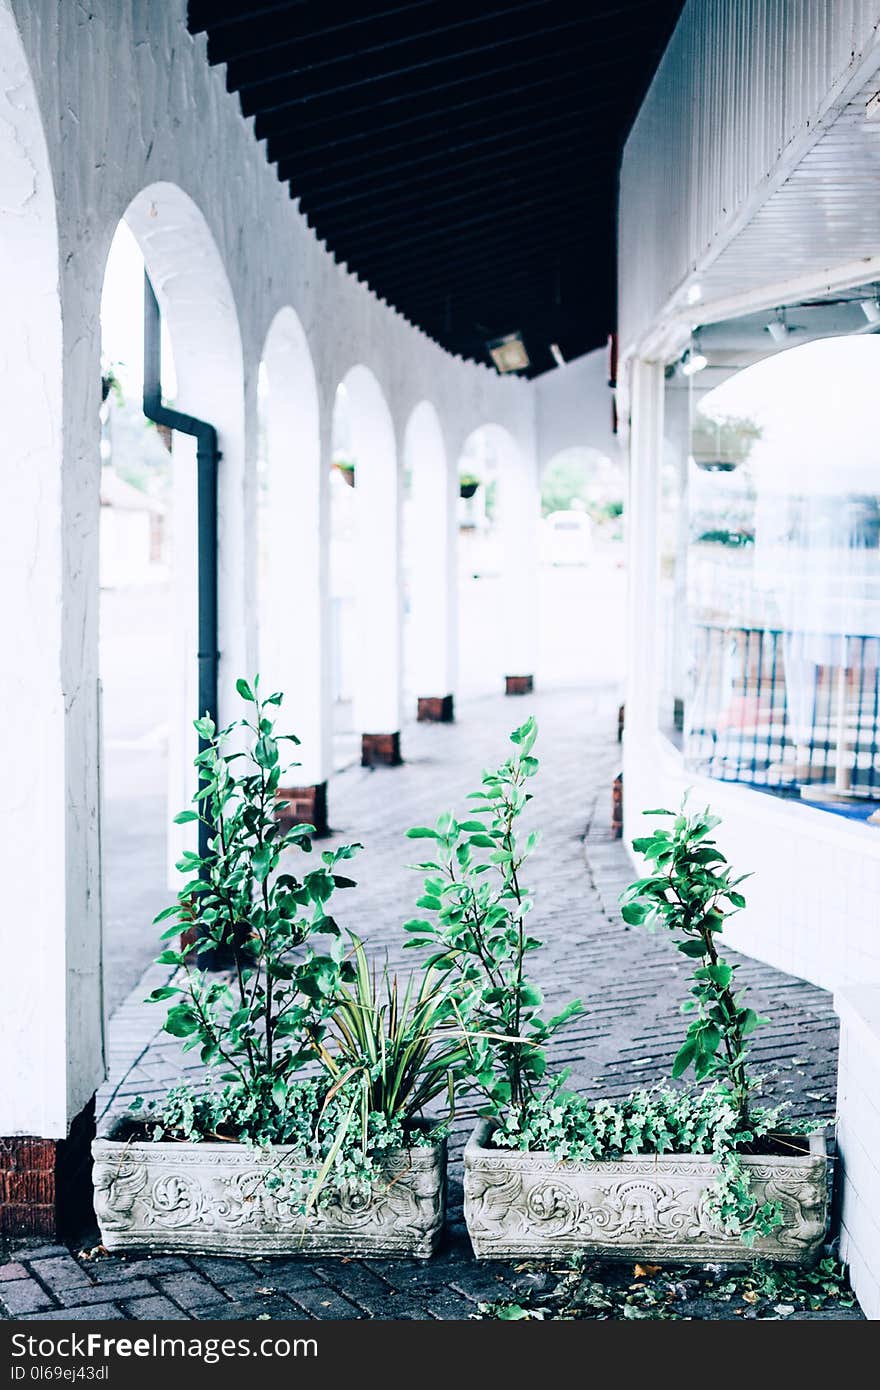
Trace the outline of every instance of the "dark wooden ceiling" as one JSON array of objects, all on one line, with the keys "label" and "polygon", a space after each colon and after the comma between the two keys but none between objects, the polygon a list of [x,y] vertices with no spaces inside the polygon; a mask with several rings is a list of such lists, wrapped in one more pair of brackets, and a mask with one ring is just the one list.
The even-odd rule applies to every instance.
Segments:
[{"label": "dark wooden ceiling", "polygon": [[322,0],[189,0],[189,28],[207,31],[209,60],[226,64],[227,84],[267,145],[267,154],[316,231],[337,257],[446,349],[486,362],[488,341],[519,331],[524,339],[534,374],[553,366],[552,343],[567,360],[603,343],[615,321],[615,234],[617,175],[622,144],[681,9],[680,0],[377,0],[350,3]]}]

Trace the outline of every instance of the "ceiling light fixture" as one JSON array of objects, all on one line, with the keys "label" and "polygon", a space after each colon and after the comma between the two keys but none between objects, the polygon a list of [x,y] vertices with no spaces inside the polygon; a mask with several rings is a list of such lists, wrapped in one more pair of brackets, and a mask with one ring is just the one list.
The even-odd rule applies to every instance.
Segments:
[{"label": "ceiling light fixture", "polygon": [[699,283],[695,283],[690,285],[687,292],[687,304],[695,304],[699,302],[702,296],[702,290]]},{"label": "ceiling light fixture", "polygon": [[517,332],[489,342],[486,346],[494,364],[499,372],[503,374],[527,370],[530,365],[530,360],[521,334]]},{"label": "ceiling light fixture", "polygon": [[775,342],[780,343],[784,341],[789,335],[791,331],[785,319],[784,311],[778,309],[774,318],[765,325],[767,331]]},{"label": "ceiling light fixture", "polygon": [[690,377],[704,370],[708,365],[708,360],[700,348],[696,338],[691,347],[685,350],[680,362],[680,369],[683,376]]}]

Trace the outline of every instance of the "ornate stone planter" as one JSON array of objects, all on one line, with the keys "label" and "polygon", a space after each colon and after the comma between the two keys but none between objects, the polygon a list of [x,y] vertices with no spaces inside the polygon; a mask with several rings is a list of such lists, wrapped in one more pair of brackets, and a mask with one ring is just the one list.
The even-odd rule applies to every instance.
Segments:
[{"label": "ornate stone planter", "polygon": [[445,1211],[446,1141],[390,1152],[383,1166],[382,1178],[370,1187],[343,1183],[305,1217],[298,1208],[312,1187],[313,1174],[304,1168],[295,1149],[279,1146],[265,1152],[234,1143],[185,1143],[99,1138],[92,1143],[95,1209],[104,1246],[111,1251],[130,1249],[227,1255],[318,1254],[328,1256],[360,1255],[430,1257],[440,1237]]},{"label": "ornate stone planter", "polygon": [[735,1262],[763,1257],[790,1264],[807,1264],[815,1258],[825,1237],[827,1195],[825,1133],[810,1136],[810,1153],[788,1157],[744,1157],[743,1162],[751,1171],[756,1199],[780,1199],[786,1222],[769,1237],[757,1239],[752,1246],[715,1228],[706,1213],[705,1193],[719,1171],[709,1156],[696,1155],[628,1155],[616,1161],[559,1163],[547,1152],[521,1152],[490,1148],[491,1123],[484,1121],[477,1128],[465,1148],[464,1212],[472,1244],[477,1258],[554,1257],[572,1254],[698,1262]]}]

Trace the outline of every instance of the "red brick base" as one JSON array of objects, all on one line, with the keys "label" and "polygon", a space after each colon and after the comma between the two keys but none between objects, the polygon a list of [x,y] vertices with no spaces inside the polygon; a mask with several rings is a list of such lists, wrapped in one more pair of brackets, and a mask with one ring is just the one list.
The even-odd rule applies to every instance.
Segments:
[{"label": "red brick base", "polygon": [[288,829],[297,824],[306,823],[314,826],[318,836],[326,836],[329,832],[327,801],[327,782],[303,787],[280,787],[277,794],[278,800],[288,804],[279,808],[278,818],[284,828]]},{"label": "red brick base", "polygon": [[621,772],[613,780],[611,794],[611,839],[621,839],[623,835],[623,773]]},{"label": "red brick base", "polygon": [[384,766],[395,767],[402,764],[402,758],[400,748],[400,732],[396,732],[388,734],[371,734],[363,733],[362,738],[362,748],[361,765],[365,767],[373,767]]},{"label": "red brick base", "polygon": [[505,677],[505,695],[524,695],[533,693],[534,687],[534,679],[532,675],[509,675]]},{"label": "red brick base", "polygon": [[93,1219],[91,1176],[91,1142],[95,1134],[95,1105],[94,1097],[72,1123],[67,1140],[47,1139],[30,1136],[17,1136],[0,1139],[0,1236],[14,1237],[34,1235],[54,1237],[68,1232],[76,1233]]},{"label": "red brick base", "polygon": [[617,741],[622,742],[625,724],[625,705],[622,703],[619,707],[618,711],[617,732]]},{"label": "red brick base", "polygon": [[454,722],[454,705],[453,694],[440,697],[418,697],[417,718],[419,722],[431,722],[450,723]]}]

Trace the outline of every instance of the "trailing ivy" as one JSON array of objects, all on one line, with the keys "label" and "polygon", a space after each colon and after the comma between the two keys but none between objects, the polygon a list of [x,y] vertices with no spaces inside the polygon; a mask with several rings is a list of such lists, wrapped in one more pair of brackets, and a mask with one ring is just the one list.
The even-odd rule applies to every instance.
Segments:
[{"label": "trailing ivy", "polygon": [[[627,1154],[700,1154],[711,1156],[721,1170],[708,1191],[707,1210],[721,1231],[742,1236],[747,1244],[775,1229],[782,1217],[777,1202],[756,1204],[740,1152],[778,1129],[780,1108],[752,1108],[749,1130],[744,1130],[728,1089],[718,1083],[693,1092],[661,1086],[635,1092],[621,1101],[593,1100],[562,1089],[562,1078],[518,1111],[509,1111],[500,1118],[493,1135],[494,1146],[524,1151],[548,1151],[557,1162],[616,1160]],[[802,1130],[806,1127],[789,1123],[789,1130]]]}]

